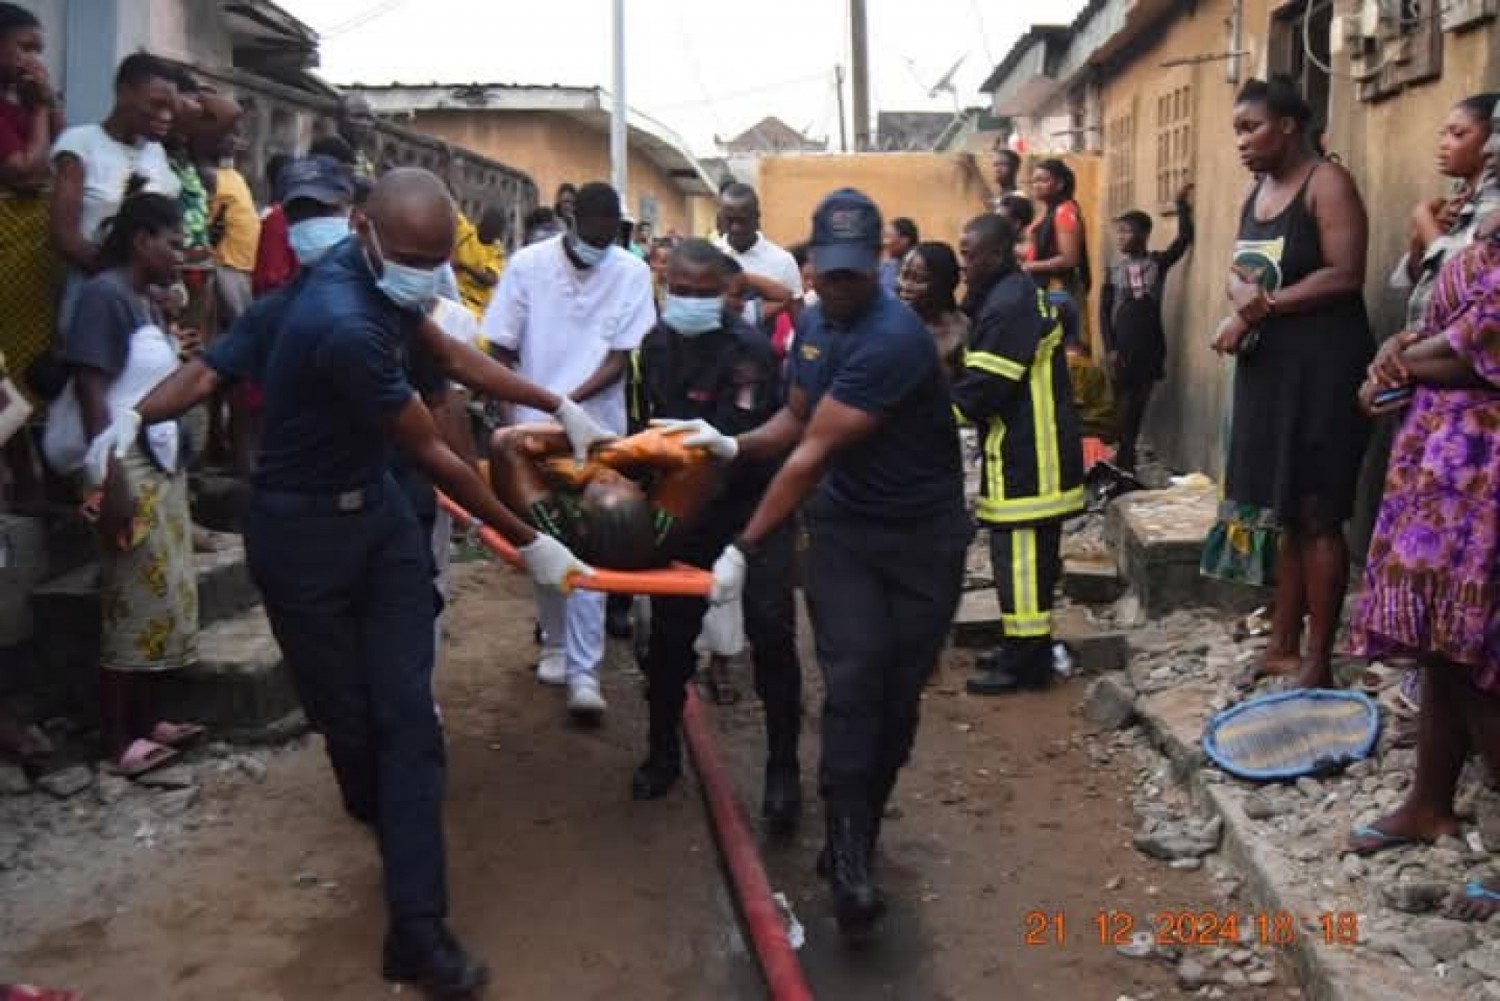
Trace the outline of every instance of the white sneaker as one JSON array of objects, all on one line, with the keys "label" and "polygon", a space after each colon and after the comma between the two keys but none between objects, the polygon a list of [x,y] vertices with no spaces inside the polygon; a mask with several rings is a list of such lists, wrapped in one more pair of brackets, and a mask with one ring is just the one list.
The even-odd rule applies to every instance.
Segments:
[{"label": "white sneaker", "polygon": [[566,656],[564,651],[560,649],[544,649],[536,670],[537,679],[541,684],[560,686],[567,684],[566,671]]},{"label": "white sneaker", "polygon": [[607,704],[602,695],[598,681],[594,677],[583,676],[569,682],[569,695],[567,706],[569,712],[576,720],[596,722],[605,712]]}]

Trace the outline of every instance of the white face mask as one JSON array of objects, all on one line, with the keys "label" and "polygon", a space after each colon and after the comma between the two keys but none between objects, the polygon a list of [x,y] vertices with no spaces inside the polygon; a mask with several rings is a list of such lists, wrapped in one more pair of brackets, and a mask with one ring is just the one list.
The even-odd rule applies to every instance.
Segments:
[{"label": "white face mask", "polygon": [[601,248],[596,247],[583,241],[573,234],[566,237],[570,249],[574,257],[586,268],[592,268],[598,265],[608,253],[609,247]]},{"label": "white face mask", "polygon": [[349,236],[349,220],[343,216],[327,216],[308,219],[290,226],[288,230],[288,238],[290,246],[299,263],[305,267],[315,264],[330,250]]},{"label": "white face mask", "polygon": [[377,287],[397,306],[412,311],[425,312],[437,297],[439,278],[437,269],[418,268],[393,262],[385,258],[373,222],[369,230],[374,248],[381,261],[380,274],[376,282]]}]

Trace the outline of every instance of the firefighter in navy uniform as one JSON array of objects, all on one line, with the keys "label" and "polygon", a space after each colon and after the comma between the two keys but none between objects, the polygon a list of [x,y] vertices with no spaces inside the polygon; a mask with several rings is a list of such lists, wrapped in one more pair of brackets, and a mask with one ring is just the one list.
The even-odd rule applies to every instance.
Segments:
[{"label": "firefighter in navy uniform", "polygon": [[[783,400],[778,364],[767,338],[724,307],[728,278],[725,255],[706,240],[690,239],[675,247],[668,264],[668,286],[660,321],[642,343],[639,359],[639,400],[645,420],[704,420],[732,435],[759,427],[780,410]],[[768,748],[762,813],[774,833],[787,833],[796,823],[802,810],[797,752],[801,710],[801,672],[795,644],[794,531],[790,522],[760,544],[750,567],[744,599],[745,628],[751,645],[756,689],[764,706]],[[635,774],[632,791],[636,799],[653,799],[665,794],[681,775],[679,730],[686,687],[698,664],[694,647],[708,603],[701,598],[653,597],[646,667],[650,708],[649,756]],[[738,462],[726,469],[720,491],[692,524],[668,535],[666,556],[707,569],[753,513],[778,465],[774,460]]]},{"label": "firefighter in navy uniform", "polygon": [[1085,508],[1079,419],[1073,405],[1060,323],[1029,275],[1016,263],[1016,229],[1004,217],[986,214],[971,221],[961,237],[960,252],[970,290],[964,307],[972,322],[963,373],[953,388],[954,408],[980,431],[982,447],[981,492],[974,511],[979,522],[990,529],[991,560],[1000,602],[1004,641],[978,658],[978,673],[967,682],[967,691],[981,696],[1047,686],[1052,674],[1052,596],[1061,574],[1061,522]]}]

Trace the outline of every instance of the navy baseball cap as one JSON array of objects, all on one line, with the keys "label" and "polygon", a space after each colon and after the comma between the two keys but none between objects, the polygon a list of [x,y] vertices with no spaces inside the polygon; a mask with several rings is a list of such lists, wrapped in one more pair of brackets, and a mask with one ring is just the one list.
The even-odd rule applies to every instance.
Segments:
[{"label": "navy baseball cap", "polygon": [[334,158],[322,155],[311,155],[294,160],[283,167],[278,176],[279,201],[284,204],[301,199],[309,199],[328,206],[339,206],[352,203],[355,191],[352,174],[346,166]]},{"label": "navy baseball cap", "polygon": [[843,270],[863,272],[873,272],[878,270],[881,255],[883,223],[879,209],[866,195],[852,188],[842,188],[826,196],[814,212],[809,252],[814,271],[820,274]]}]

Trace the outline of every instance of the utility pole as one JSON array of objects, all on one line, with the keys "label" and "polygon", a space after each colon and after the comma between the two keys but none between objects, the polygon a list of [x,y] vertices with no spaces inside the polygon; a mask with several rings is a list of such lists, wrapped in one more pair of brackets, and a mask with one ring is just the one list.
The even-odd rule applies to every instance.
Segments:
[{"label": "utility pole", "polygon": [[628,174],[626,66],[625,27],[625,0],[613,0],[613,105],[611,110],[610,139],[611,181],[620,198],[622,210],[626,216],[630,214],[627,192]]},{"label": "utility pole", "polygon": [[844,101],[844,73],[842,65],[836,65],[834,69],[835,75],[840,147],[840,151],[844,153],[848,152],[846,125],[846,115]]},{"label": "utility pole", "polygon": [[854,120],[853,127],[855,152],[864,152],[870,148],[870,122],[867,20],[865,0],[850,0],[850,19],[852,38],[852,101]]}]

